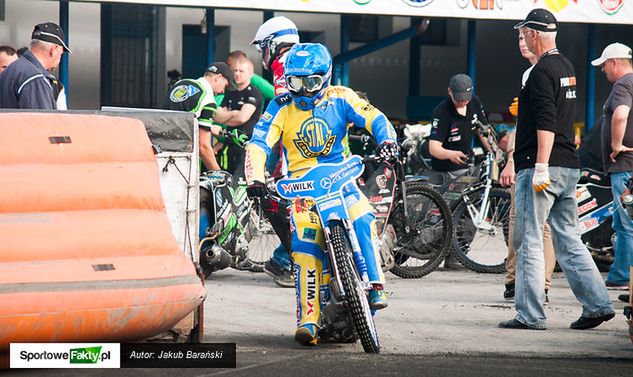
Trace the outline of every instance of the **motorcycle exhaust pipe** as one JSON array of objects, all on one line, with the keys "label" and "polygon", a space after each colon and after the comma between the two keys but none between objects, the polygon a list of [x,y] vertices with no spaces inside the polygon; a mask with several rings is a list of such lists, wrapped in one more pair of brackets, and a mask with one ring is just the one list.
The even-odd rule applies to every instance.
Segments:
[{"label": "motorcycle exhaust pipe", "polygon": [[217,244],[213,244],[211,247],[207,247],[204,251],[203,255],[206,262],[219,270],[227,268],[230,264],[232,259],[231,255],[225,250]]}]

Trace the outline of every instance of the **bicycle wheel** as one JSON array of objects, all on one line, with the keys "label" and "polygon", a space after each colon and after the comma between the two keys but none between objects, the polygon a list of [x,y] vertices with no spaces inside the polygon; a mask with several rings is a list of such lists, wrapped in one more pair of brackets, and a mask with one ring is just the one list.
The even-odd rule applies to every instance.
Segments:
[{"label": "bicycle wheel", "polygon": [[264,215],[261,207],[257,201],[251,210],[250,217],[251,220],[249,224],[250,239],[248,247],[247,259],[250,263],[250,271],[255,272],[263,272],[263,266],[272,256],[275,249],[279,246],[280,242],[270,222]]},{"label": "bicycle wheel", "polygon": [[366,353],[380,353],[380,346],[375,326],[365,291],[361,287],[359,277],[352,261],[352,249],[346,231],[341,223],[337,222],[330,226],[333,255],[336,261],[347,301],[356,332]]},{"label": "bicycle wheel", "polygon": [[491,189],[489,196],[489,204],[481,223],[478,227],[471,217],[471,210],[473,214],[479,213],[484,190],[480,189],[468,195],[471,202],[468,206],[464,200],[459,203],[453,214],[455,223],[452,242],[456,257],[467,268],[476,272],[487,273],[502,273],[506,271],[505,260],[508,251],[507,247],[510,206],[510,194],[508,190],[498,189]]},{"label": "bicycle wheel", "polygon": [[430,187],[420,183],[407,183],[406,189],[407,193],[407,207],[408,219],[404,219],[404,202],[401,198],[397,198],[393,215],[390,220],[396,233],[397,241],[394,251],[395,266],[390,271],[401,278],[420,278],[435,270],[442,261],[451,246],[452,222],[451,213],[446,202],[437,191]]}]

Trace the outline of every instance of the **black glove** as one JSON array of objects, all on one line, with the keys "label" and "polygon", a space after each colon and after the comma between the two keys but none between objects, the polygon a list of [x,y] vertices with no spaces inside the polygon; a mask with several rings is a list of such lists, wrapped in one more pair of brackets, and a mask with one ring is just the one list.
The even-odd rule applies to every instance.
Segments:
[{"label": "black glove", "polygon": [[385,141],[378,146],[376,150],[376,155],[381,159],[391,164],[395,163],[398,159],[399,152],[399,148],[397,144],[391,141]]},{"label": "black glove", "polygon": [[268,191],[265,184],[259,181],[252,181],[247,187],[246,192],[247,190],[247,195],[251,198],[262,198],[268,195]]}]

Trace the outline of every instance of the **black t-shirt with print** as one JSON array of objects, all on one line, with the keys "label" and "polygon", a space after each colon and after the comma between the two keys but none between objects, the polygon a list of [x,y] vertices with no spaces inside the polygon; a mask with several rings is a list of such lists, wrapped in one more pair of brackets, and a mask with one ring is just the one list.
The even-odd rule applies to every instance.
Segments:
[{"label": "black t-shirt with print", "polygon": [[[460,151],[467,155],[471,155],[474,123],[478,120],[483,123],[487,123],[482,106],[477,96],[473,96],[467,107],[467,111],[465,117],[458,113],[450,95],[433,110],[433,121],[430,139],[441,142],[444,149]],[[431,161],[433,170],[440,171],[453,171],[468,168],[467,164],[459,165],[454,163],[449,160],[440,160],[432,157]]]},{"label": "black t-shirt with print", "polygon": [[254,105],[256,109],[247,122],[237,128],[239,131],[248,135],[249,139],[252,135],[254,126],[260,118],[262,111],[263,101],[261,92],[251,84],[243,90],[230,91],[226,92],[221,104],[221,107],[226,107],[230,110],[241,110],[243,105],[248,104]]},{"label": "black t-shirt with print", "polygon": [[575,136],[573,123],[576,109],[576,80],[574,67],[570,61],[561,54],[557,53],[551,53],[542,57],[532,70],[525,85],[521,90],[519,96],[519,111],[517,124],[516,143],[514,158],[516,171],[535,167],[538,144],[537,139],[537,130],[544,130],[554,132],[555,137],[548,165],[571,168],[579,168],[579,161],[574,142]]}]

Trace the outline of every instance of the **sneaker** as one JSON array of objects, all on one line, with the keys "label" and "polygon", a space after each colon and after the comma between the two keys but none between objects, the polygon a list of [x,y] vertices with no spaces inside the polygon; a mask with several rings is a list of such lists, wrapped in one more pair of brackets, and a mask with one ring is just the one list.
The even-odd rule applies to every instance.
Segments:
[{"label": "sneaker", "polygon": [[298,327],[295,333],[294,340],[303,346],[312,346],[316,345],[318,341],[317,334],[317,329],[316,325],[312,324],[306,324]]},{"label": "sneaker", "polygon": [[550,299],[549,301],[548,293],[548,289],[545,289],[545,301],[543,305],[545,306],[549,305]]},{"label": "sneaker", "polygon": [[606,280],[605,283],[606,286],[608,290],[627,290],[630,288],[629,287],[628,283],[617,283]]},{"label": "sneaker", "polygon": [[383,289],[382,285],[375,284],[373,289],[369,291],[369,304],[370,308],[374,310],[378,310],[386,308],[388,305],[387,299]]},{"label": "sneaker", "polygon": [[622,294],[618,296],[618,300],[628,303],[630,300],[630,294]]},{"label": "sneaker", "polygon": [[515,284],[513,283],[508,283],[510,284],[505,284],[505,290],[503,294],[504,299],[508,301],[510,301],[514,300],[515,294]]},{"label": "sneaker", "polygon": [[271,259],[264,264],[263,271],[269,276],[273,278],[273,282],[282,287],[288,288],[292,288],[295,286],[294,281],[294,277],[291,271],[288,271]]}]

